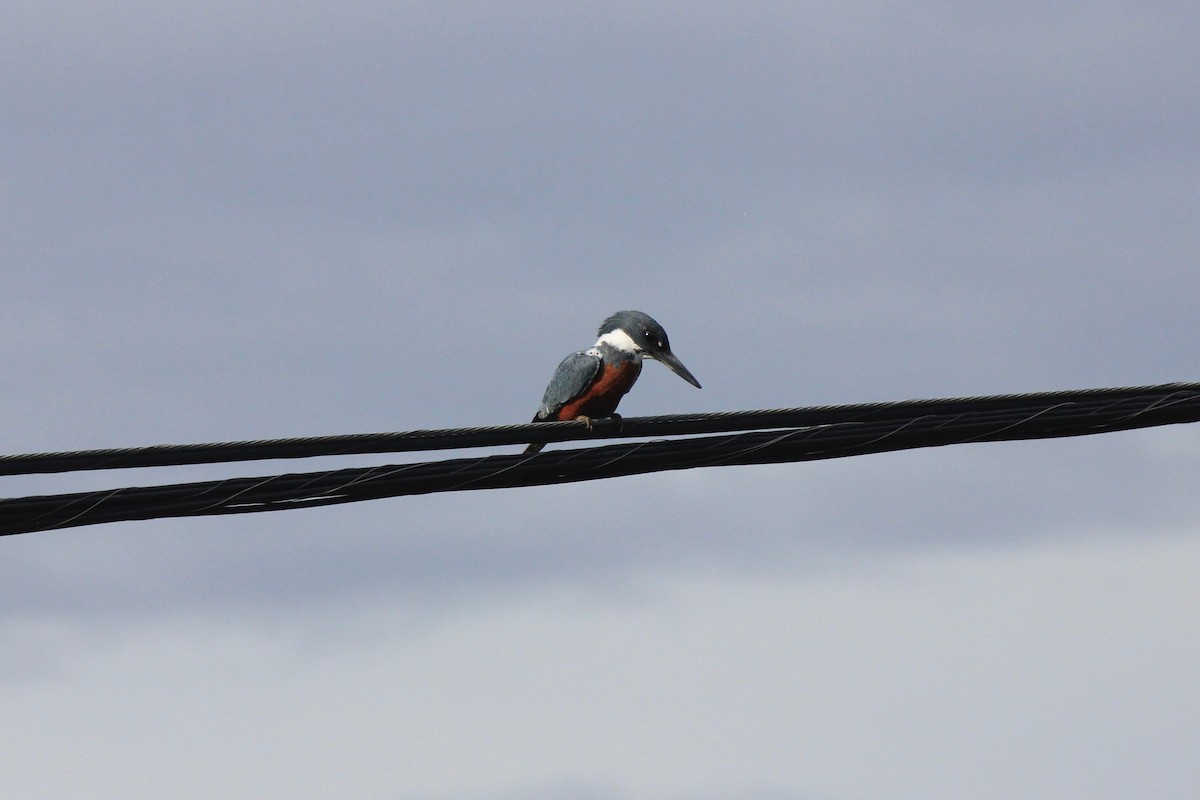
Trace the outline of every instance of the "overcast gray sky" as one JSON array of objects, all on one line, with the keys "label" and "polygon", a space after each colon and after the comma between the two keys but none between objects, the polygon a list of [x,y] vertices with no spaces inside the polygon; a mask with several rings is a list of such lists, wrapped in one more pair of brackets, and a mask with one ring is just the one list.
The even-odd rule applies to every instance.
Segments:
[{"label": "overcast gray sky", "polygon": [[[633,415],[1196,381],[1200,235],[1200,9],[1194,2],[1078,4],[613,3],[69,3],[11,0],[0,6],[0,420],[0,453],[526,422],[559,358],[594,341],[596,324],[618,308],[642,308],[663,323],[702,392],[651,363],[620,410]],[[392,800],[1058,798],[1193,798],[1199,793],[1200,431],[1177,427],[1072,440],[964,446],[799,465],[714,469],[557,487],[418,497],[276,514],[119,524],[0,539],[0,781],[11,798],[378,798]],[[319,467],[269,464],[0,480],[4,497]]]}]

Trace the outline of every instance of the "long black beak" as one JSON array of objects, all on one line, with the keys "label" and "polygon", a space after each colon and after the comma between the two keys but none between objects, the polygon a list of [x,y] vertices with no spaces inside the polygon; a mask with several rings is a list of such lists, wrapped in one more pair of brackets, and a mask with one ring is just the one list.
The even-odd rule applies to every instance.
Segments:
[{"label": "long black beak", "polygon": [[662,350],[653,354],[652,357],[664,364],[676,374],[697,388],[701,388],[701,384],[697,380],[692,374],[672,352],[668,350]]}]

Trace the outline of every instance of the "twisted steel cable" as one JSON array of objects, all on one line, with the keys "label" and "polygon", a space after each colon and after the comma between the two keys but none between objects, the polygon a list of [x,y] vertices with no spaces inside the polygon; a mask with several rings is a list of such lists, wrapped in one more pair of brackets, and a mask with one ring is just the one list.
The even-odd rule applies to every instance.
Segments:
[{"label": "twisted steel cable", "polygon": [[[648,429],[693,434],[721,426],[724,434],[544,452],[537,455],[503,455],[99,491],[0,500],[0,536],[117,521],[281,510],[425,493],[543,485],[702,467],[795,462],[961,443],[1076,436],[1200,420],[1200,384],[1169,384],[1160,386],[784,410],[626,419],[617,435],[644,435]],[[533,441],[527,429],[548,428],[546,442],[589,435],[578,422],[440,432],[383,435],[414,449],[429,449],[430,440],[477,441],[511,444]],[[202,445],[186,453],[188,458],[211,456]],[[262,448],[264,442],[210,446]],[[298,442],[329,444],[328,440],[288,440],[289,447]],[[331,437],[343,443],[365,437]],[[761,429],[736,434],[752,423]],[[16,458],[47,459],[56,454]],[[384,446],[383,438],[368,446]],[[85,454],[64,454],[73,459]]]},{"label": "twisted steel cable", "polygon": [[1152,386],[1048,392],[977,397],[915,400],[846,405],[626,418],[620,424],[600,419],[591,432],[578,422],[562,422],[233,442],[156,446],[0,456],[0,476],[13,475],[230,462],[455,449],[569,441],[589,439],[687,435],[799,427],[846,422],[903,420],[923,414],[948,414],[960,411],[979,411],[1040,405],[1047,403],[1116,400],[1200,391],[1200,383],[1175,383]]}]

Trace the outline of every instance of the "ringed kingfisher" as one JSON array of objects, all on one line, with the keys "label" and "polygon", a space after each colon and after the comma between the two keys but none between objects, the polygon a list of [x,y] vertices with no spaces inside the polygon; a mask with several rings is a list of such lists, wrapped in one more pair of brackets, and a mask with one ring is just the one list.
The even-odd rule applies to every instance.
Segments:
[{"label": "ringed kingfisher", "polygon": [[[622,397],[630,390],[640,373],[644,356],[659,361],[685,380],[698,388],[700,383],[671,351],[666,331],[652,318],[643,312],[628,310],[615,313],[602,323],[598,331],[599,339],[590,349],[569,354],[558,366],[545,392],[539,409],[532,421],[539,422],[579,420],[586,423],[590,429],[593,419],[605,417],[619,417],[614,413]],[[545,444],[535,442],[527,447],[525,454],[537,453]]]}]

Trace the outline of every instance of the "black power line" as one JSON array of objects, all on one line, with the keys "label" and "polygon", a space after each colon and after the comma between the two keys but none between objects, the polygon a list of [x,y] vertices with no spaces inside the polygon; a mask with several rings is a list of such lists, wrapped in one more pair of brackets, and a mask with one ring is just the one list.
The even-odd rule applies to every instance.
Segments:
[{"label": "black power line", "polygon": [[[531,456],[504,455],[304,473],[0,500],[0,536],[125,520],[240,513],[299,508],[423,493],[542,485],[701,467],[795,462],[961,443],[1075,436],[1179,423],[1200,421],[1200,384],[1172,384],[1153,387],[943,400],[776,411],[625,420],[621,435],[632,435],[650,425],[667,424],[674,433],[694,433],[687,425],[747,425],[750,418],[781,421],[794,418],[838,420],[750,432],[553,451]],[[540,426],[563,430],[543,440],[571,438],[570,423]],[[512,426],[501,430],[505,436],[527,426]]]},{"label": "black power line", "polygon": [[977,397],[915,400],[832,406],[626,418],[619,424],[601,419],[590,432],[579,422],[546,423],[233,442],[157,446],[0,456],[0,476],[8,475],[188,465],[259,460],[424,451],[557,442],[588,439],[688,435],[813,426],[847,422],[878,422],[901,421],[925,414],[942,414],[1031,407],[1064,402],[1111,401],[1200,392],[1200,383],[1177,383],[1152,386],[1108,389],[1098,389]]}]

